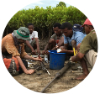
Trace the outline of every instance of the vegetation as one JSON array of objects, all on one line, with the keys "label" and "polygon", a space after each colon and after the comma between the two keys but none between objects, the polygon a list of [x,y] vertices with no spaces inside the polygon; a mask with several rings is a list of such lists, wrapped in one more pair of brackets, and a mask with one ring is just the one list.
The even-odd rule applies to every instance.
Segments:
[{"label": "vegetation", "polygon": [[63,6],[67,7],[65,6],[67,5],[63,2],[58,2],[60,3],[56,5],[56,7]]},{"label": "vegetation", "polygon": [[37,30],[39,34],[39,37],[43,38],[42,39],[46,37],[50,37],[52,34],[53,33],[52,28],[54,24],[54,23],[58,22],[62,24],[62,23],[66,22],[70,22],[72,24],[83,24],[83,23],[86,18],[86,17],[81,11],[76,8],[72,6],[66,7],[65,6],[53,7],[50,6],[45,9],[41,7],[41,8],[37,6],[33,9],[25,10],[21,10],[16,13],[10,20],[7,25],[4,33],[5,34],[12,32],[17,29],[21,26],[27,26],[28,23],[33,23],[35,27],[35,30]]}]

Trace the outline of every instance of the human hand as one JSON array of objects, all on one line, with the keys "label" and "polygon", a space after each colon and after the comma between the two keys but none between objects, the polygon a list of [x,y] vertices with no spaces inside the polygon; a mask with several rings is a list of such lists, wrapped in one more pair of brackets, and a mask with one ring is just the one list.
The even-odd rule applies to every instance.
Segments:
[{"label": "human hand", "polygon": [[44,54],[49,54],[48,50],[45,50],[41,53]]},{"label": "human hand", "polygon": [[31,74],[35,72],[35,70],[31,69],[30,70],[26,70],[25,73],[27,74]]},{"label": "human hand", "polygon": [[72,55],[69,60],[70,61],[72,61]]},{"label": "human hand", "polygon": [[66,49],[61,49],[61,51],[57,53],[66,53]]},{"label": "human hand", "polygon": [[75,56],[71,56],[69,60],[70,62],[75,63],[73,59],[74,59]]},{"label": "human hand", "polygon": [[41,54],[39,49],[37,49],[37,53],[40,55]]},{"label": "human hand", "polygon": [[43,61],[43,58],[39,57],[35,58],[36,61]]},{"label": "human hand", "polygon": [[36,55],[36,51],[34,49],[31,53],[31,55]]}]

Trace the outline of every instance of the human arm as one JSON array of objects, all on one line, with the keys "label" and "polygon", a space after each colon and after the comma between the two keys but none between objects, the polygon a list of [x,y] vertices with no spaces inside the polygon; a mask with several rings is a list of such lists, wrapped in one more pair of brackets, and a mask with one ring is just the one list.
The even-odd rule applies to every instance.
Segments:
[{"label": "human arm", "polygon": [[20,55],[17,49],[17,46],[15,46],[14,41],[12,37],[6,37],[8,38],[4,41],[4,45],[3,46],[7,52],[13,56],[20,56]]},{"label": "human arm", "polygon": [[77,55],[72,57],[71,58],[72,61],[75,62],[81,60],[87,52],[91,49],[92,49],[91,46],[91,40],[92,40],[90,36],[86,36],[83,40],[81,44],[81,46],[79,43],[80,49]]},{"label": "human arm", "polygon": [[49,44],[47,44],[44,49],[42,53],[43,54],[47,54],[47,49]]},{"label": "human arm", "polygon": [[38,61],[42,61],[43,59],[38,57],[36,58],[33,57],[28,55],[27,53],[23,58],[26,59],[34,60]]},{"label": "human arm", "polygon": [[52,50],[57,50],[60,46],[64,45],[64,37],[61,37],[58,43]]},{"label": "human arm", "polygon": [[74,53],[73,50],[68,50],[68,44],[64,44],[64,45],[63,49],[62,47],[60,47],[61,51],[58,53],[62,53],[73,54]]},{"label": "human arm", "polygon": [[70,60],[74,62],[80,61],[84,56],[85,55],[79,52],[78,53],[76,56],[72,56]]},{"label": "human arm", "polygon": [[37,38],[35,38],[36,43],[37,47],[37,51],[39,55],[40,53],[39,43],[39,39]]},{"label": "human arm", "polygon": [[24,72],[24,73],[29,74],[35,73],[34,72],[34,70],[30,69],[31,70],[27,70],[22,61],[20,57],[21,56],[15,56],[15,58],[17,58],[19,64]]},{"label": "human arm", "polygon": [[73,54],[73,50],[68,50],[69,43],[68,38],[69,37],[64,36],[64,48],[59,47],[61,48],[60,54],[61,53]]},{"label": "human arm", "polygon": [[46,46],[45,47],[45,48],[42,53],[44,54],[48,54],[47,48],[48,49],[49,47],[49,51],[51,47],[50,46],[53,42],[54,44],[54,39],[50,38],[50,39]]},{"label": "human arm", "polygon": [[[16,45],[15,47],[13,39],[14,38],[10,37],[5,41],[5,45],[4,46],[8,53],[11,54],[12,54],[13,57],[17,58],[19,64],[23,70],[26,74],[31,74],[35,71],[33,70],[27,70],[22,61],[20,57],[20,55],[18,51]],[[24,52],[24,54],[25,54],[25,53]]]}]

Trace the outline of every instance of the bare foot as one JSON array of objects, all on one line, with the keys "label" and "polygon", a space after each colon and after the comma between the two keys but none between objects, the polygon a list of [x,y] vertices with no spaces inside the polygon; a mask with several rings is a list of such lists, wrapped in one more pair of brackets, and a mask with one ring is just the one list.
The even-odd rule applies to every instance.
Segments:
[{"label": "bare foot", "polygon": [[75,78],[77,80],[84,80],[87,76],[89,74],[83,74]]}]

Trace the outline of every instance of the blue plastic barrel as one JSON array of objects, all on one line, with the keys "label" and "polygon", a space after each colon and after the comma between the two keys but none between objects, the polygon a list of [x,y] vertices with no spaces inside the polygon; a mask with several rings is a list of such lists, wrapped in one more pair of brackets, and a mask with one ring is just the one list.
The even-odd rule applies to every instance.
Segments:
[{"label": "blue plastic barrel", "polygon": [[50,53],[50,67],[51,69],[58,70],[64,67],[65,57],[66,57],[66,53],[57,53],[57,51],[55,50],[51,50],[49,51]]}]

